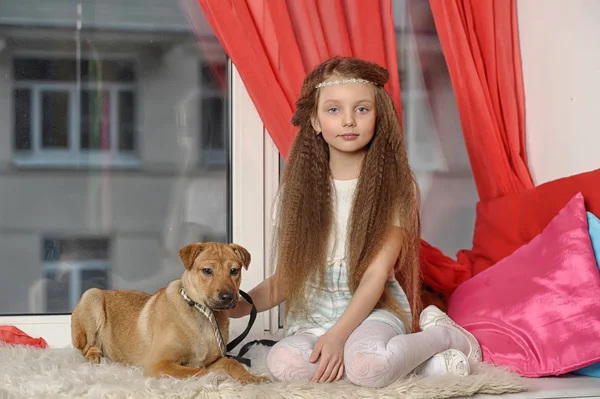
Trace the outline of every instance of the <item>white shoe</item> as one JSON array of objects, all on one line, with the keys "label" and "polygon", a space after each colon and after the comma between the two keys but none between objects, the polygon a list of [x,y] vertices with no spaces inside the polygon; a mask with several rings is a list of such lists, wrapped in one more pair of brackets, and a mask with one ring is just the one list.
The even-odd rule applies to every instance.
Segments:
[{"label": "white shoe", "polygon": [[465,336],[469,344],[469,352],[467,355],[468,360],[472,362],[482,362],[482,354],[480,346],[476,339],[473,335],[450,319],[450,317],[434,305],[430,305],[421,312],[419,323],[421,330],[425,330],[433,326],[440,325],[460,333]]},{"label": "white shoe", "polygon": [[438,370],[441,369],[446,371],[446,373],[454,374],[462,377],[470,375],[471,371],[469,360],[463,352],[455,349],[450,349],[443,352],[436,354],[428,362],[434,362],[443,367],[436,367]]}]

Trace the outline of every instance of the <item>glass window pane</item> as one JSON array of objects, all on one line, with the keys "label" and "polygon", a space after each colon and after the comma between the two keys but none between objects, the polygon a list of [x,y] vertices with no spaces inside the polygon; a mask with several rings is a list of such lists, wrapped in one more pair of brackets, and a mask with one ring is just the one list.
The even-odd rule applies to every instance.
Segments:
[{"label": "glass window pane", "polygon": [[41,95],[42,123],[42,146],[45,148],[68,148],[69,144],[69,102],[70,100],[68,92],[50,91],[43,91]]},{"label": "glass window pane", "polygon": [[93,288],[106,289],[110,289],[108,278],[109,271],[105,269],[93,269],[89,270],[85,270],[81,271],[81,285],[82,283],[81,291],[84,292],[88,289]]},{"label": "glass window pane", "polygon": [[136,119],[135,100],[134,92],[129,91],[119,91],[119,103],[118,107],[119,117],[119,151],[133,151],[135,148],[135,123]]},{"label": "glass window pane", "polygon": [[224,149],[225,143],[224,126],[225,128],[223,99],[219,97],[214,97],[212,98],[203,99],[202,104],[202,111],[204,116],[203,121],[203,133],[202,147],[215,150]]},{"label": "glass window pane", "polygon": [[14,106],[15,128],[15,150],[26,150],[31,149],[32,144],[31,141],[31,91],[28,89],[18,89],[14,91]]},{"label": "glass window pane", "polygon": [[110,150],[110,119],[111,121],[109,94],[108,90],[82,90],[80,94],[80,149],[105,150]]},{"label": "glass window pane", "polygon": [[26,57],[19,57],[14,59],[14,79],[17,81],[25,80],[38,81],[72,81],[76,80],[77,74],[77,63],[75,59],[61,58],[63,59],[45,59]]},{"label": "glass window pane", "polygon": [[135,81],[135,69],[134,62],[130,60],[97,60],[83,59],[81,62],[81,80],[84,82],[122,82],[129,83]]},{"label": "glass window pane", "polygon": [[200,125],[200,134],[201,138],[200,142],[201,164],[205,167],[218,167],[224,165],[226,161],[226,135],[227,125],[225,104],[222,97],[219,94],[223,85],[223,79],[226,75],[225,64],[202,64],[200,68],[200,79],[205,89],[201,94],[200,105],[200,113],[202,121]]},{"label": "glass window pane", "polygon": [[57,56],[44,58],[22,56],[15,59],[14,64],[14,72],[15,80],[20,81],[57,81],[64,82],[75,81],[79,77],[80,81],[85,82],[105,81],[108,82],[132,82],[136,80],[134,62],[129,60],[101,60],[84,58],[76,59],[72,57],[67,57],[57,54]]},{"label": "glass window pane", "polygon": [[[0,58],[0,92],[8,93],[8,100],[0,103],[0,115],[15,115],[0,140],[0,315],[69,313],[87,288],[95,287],[153,292],[181,276],[184,269],[176,252],[186,244],[198,241],[228,241],[231,236],[229,156],[226,144],[229,139],[228,58],[209,26],[195,15],[193,29],[188,12],[202,13],[195,0],[167,3],[150,0],[79,2],[82,17],[78,19],[71,2],[48,0],[42,12],[34,7],[22,7],[21,0],[0,1],[0,29],[11,49]],[[202,161],[204,152],[218,149],[217,164],[208,169]],[[203,136],[203,128],[212,125],[210,137]],[[210,73],[203,77],[199,72],[204,65]]]},{"label": "glass window pane", "polygon": [[71,279],[71,271],[63,269],[64,270],[53,270],[44,272],[45,284],[45,307],[44,311],[47,313],[69,313],[69,294],[71,287],[70,283]]},{"label": "glass window pane", "polygon": [[393,0],[394,19],[396,26],[397,49],[406,142],[410,164],[417,178],[421,193],[422,237],[454,260],[458,249],[471,248],[476,205],[478,198],[466,149],[455,98],[447,67],[428,1]]},{"label": "glass window pane", "polygon": [[43,262],[70,261],[106,260],[110,259],[110,240],[106,238],[45,238],[43,241]]}]

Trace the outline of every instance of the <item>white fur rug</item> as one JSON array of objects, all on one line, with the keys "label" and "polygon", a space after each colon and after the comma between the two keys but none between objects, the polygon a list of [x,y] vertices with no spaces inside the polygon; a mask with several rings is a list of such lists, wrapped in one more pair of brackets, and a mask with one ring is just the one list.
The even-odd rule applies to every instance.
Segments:
[{"label": "white fur rug", "polygon": [[[327,398],[331,396],[338,398],[423,398],[432,399],[471,395],[476,393],[499,394],[507,392],[521,392],[527,388],[524,380],[513,374],[486,364],[478,366],[473,375],[462,378],[458,377],[412,378],[397,382],[383,389],[370,389],[357,387],[347,382],[324,384],[305,382],[283,383],[268,383],[260,385],[242,385],[219,374],[213,374],[188,380],[158,379],[145,378],[139,369],[127,367],[104,360],[100,365],[87,364],[79,352],[74,349],[48,349],[44,350],[0,344],[0,398],[179,398],[224,398],[228,399],[255,398],[265,399],[274,398]],[[245,355],[252,359],[252,371],[256,374],[269,374],[265,364],[268,348],[256,345]]]}]

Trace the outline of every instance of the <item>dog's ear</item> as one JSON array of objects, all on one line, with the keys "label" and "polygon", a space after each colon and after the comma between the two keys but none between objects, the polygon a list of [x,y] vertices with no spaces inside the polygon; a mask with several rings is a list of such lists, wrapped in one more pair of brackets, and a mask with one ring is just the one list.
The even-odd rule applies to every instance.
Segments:
[{"label": "dog's ear", "polygon": [[187,245],[178,251],[178,255],[185,268],[189,270],[192,266],[195,260],[200,253],[204,248],[204,244],[200,243],[193,243]]},{"label": "dog's ear", "polygon": [[230,244],[230,245],[242,263],[242,264],[247,271],[249,265],[251,261],[251,256],[249,252],[243,247],[239,245],[235,244]]}]

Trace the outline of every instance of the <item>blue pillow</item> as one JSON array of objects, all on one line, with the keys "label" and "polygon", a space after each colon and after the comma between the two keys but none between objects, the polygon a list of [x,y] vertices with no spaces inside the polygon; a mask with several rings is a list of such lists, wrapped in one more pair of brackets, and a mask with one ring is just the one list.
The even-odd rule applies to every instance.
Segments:
[{"label": "blue pillow", "polygon": [[598,263],[600,269],[600,220],[595,215],[588,211],[587,213],[588,227],[589,232],[594,252],[596,258],[596,262]]},{"label": "blue pillow", "polygon": [[[591,239],[595,257],[600,270],[600,220],[595,215],[588,211],[587,213],[588,227],[589,234]],[[600,363],[596,363],[586,367],[575,371],[572,373],[583,375],[600,378]]]}]

